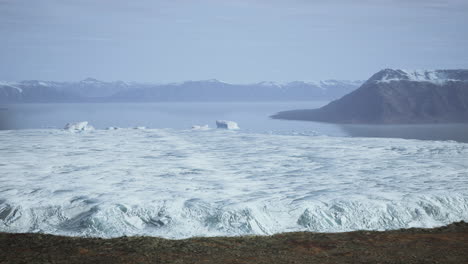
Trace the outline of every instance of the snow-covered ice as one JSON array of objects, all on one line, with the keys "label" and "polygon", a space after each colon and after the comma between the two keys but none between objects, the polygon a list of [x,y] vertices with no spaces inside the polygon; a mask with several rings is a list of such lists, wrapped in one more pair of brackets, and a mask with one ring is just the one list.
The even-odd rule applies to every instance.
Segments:
[{"label": "snow-covered ice", "polygon": [[228,129],[239,129],[238,124],[236,122],[224,120],[217,120],[216,122],[217,128]]},{"label": "snow-covered ice", "polygon": [[85,133],[68,133],[63,130],[36,130],[0,131],[0,232],[41,232],[64,235],[112,237],[126,235],[148,235],[175,238],[198,236],[261,234],[306,230],[327,232],[366,229],[380,230],[413,227],[432,227],[468,219],[468,144],[446,141],[426,141],[380,138],[355,138],[316,136],[258,134],[217,129],[205,131],[160,129],[136,130],[132,129],[96,130]]}]

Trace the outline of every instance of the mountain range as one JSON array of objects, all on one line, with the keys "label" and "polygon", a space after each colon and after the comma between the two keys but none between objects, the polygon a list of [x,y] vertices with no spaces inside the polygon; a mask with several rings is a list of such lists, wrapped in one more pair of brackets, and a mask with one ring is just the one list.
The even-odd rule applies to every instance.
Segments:
[{"label": "mountain range", "polygon": [[184,101],[283,101],[306,100],[332,100],[340,97],[358,88],[362,81],[352,81],[330,80],[315,82],[306,82],[298,81],[282,84],[271,82],[263,82],[252,84],[231,84],[215,80],[189,81],[180,83],[160,84],[117,81],[113,82],[105,82],[90,78],[77,82],[36,81],[38,80],[11,82],[0,82],[0,103],[29,103],[78,102],[161,102]]}]

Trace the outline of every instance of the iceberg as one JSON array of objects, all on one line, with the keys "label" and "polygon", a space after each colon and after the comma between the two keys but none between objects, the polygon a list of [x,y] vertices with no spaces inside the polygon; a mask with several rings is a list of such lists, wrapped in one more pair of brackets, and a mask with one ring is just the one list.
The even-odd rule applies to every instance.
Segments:
[{"label": "iceberg", "polygon": [[65,130],[74,131],[78,131],[93,130],[94,128],[93,126],[89,125],[87,121],[82,121],[84,122],[68,123],[66,124],[64,128]]},{"label": "iceberg", "polygon": [[216,122],[217,128],[228,129],[239,129],[238,124],[236,122],[223,120],[217,120]]},{"label": "iceberg", "polygon": [[210,129],[208,125],[193,125],[192,128],[192,130],[208,130]]}]

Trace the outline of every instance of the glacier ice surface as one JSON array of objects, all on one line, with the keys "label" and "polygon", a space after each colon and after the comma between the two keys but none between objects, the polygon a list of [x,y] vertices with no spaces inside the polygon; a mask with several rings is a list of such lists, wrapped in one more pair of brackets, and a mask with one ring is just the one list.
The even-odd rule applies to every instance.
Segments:
[{"label": "glacier ice surface", "polygon": [[227,235],[268,234],[291,231],[341,232],[361,229],[380,230],[413,227],[433,227],[468,219],[468,144],[449,141],[427,141],[380,138],[352,138],[319,136],[258,134],[217,129],[204,131],[161,129],[136,130],[132,129],[106,130],[94,130],[87,133],[68,133],[61,129],[0,131],[0,232],[40,232],[63,235],[113,237],[125,235],[147,235],[174,238]]}]

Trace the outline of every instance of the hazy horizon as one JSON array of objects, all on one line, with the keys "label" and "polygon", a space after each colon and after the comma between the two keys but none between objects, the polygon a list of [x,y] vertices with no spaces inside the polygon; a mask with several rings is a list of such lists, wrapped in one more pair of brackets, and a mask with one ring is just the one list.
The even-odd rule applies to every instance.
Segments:
[{"label": "hazy horizon", "polygon": [[65,1],[45,0],[32,1],[20,0],[0,0],[0,34],[7,37],[0,44],[0,55],[2,62],[0,69],[0,80],[13,81],[29,80],[78,81],[89,77],[107,81],[115,80],[164,83],[216,79],[229,83],[254,83],[262,81],[286,82],[293,81],[311,81],[331,79],[350,80],[364,80],[383,68],[424,69],[453,69],[468,68],[468,34],[461,34],[468,26],[468,2],[459,0],[442,1],[438,0],[422,1],[382,0],[378,1],[360,0],[351,2],[343,0],[323,1],[263,1],[217,1],[211,0],[189,1],[147,1],[129,2],[121,0],[104,0],[100,1],[80,0]]}]

